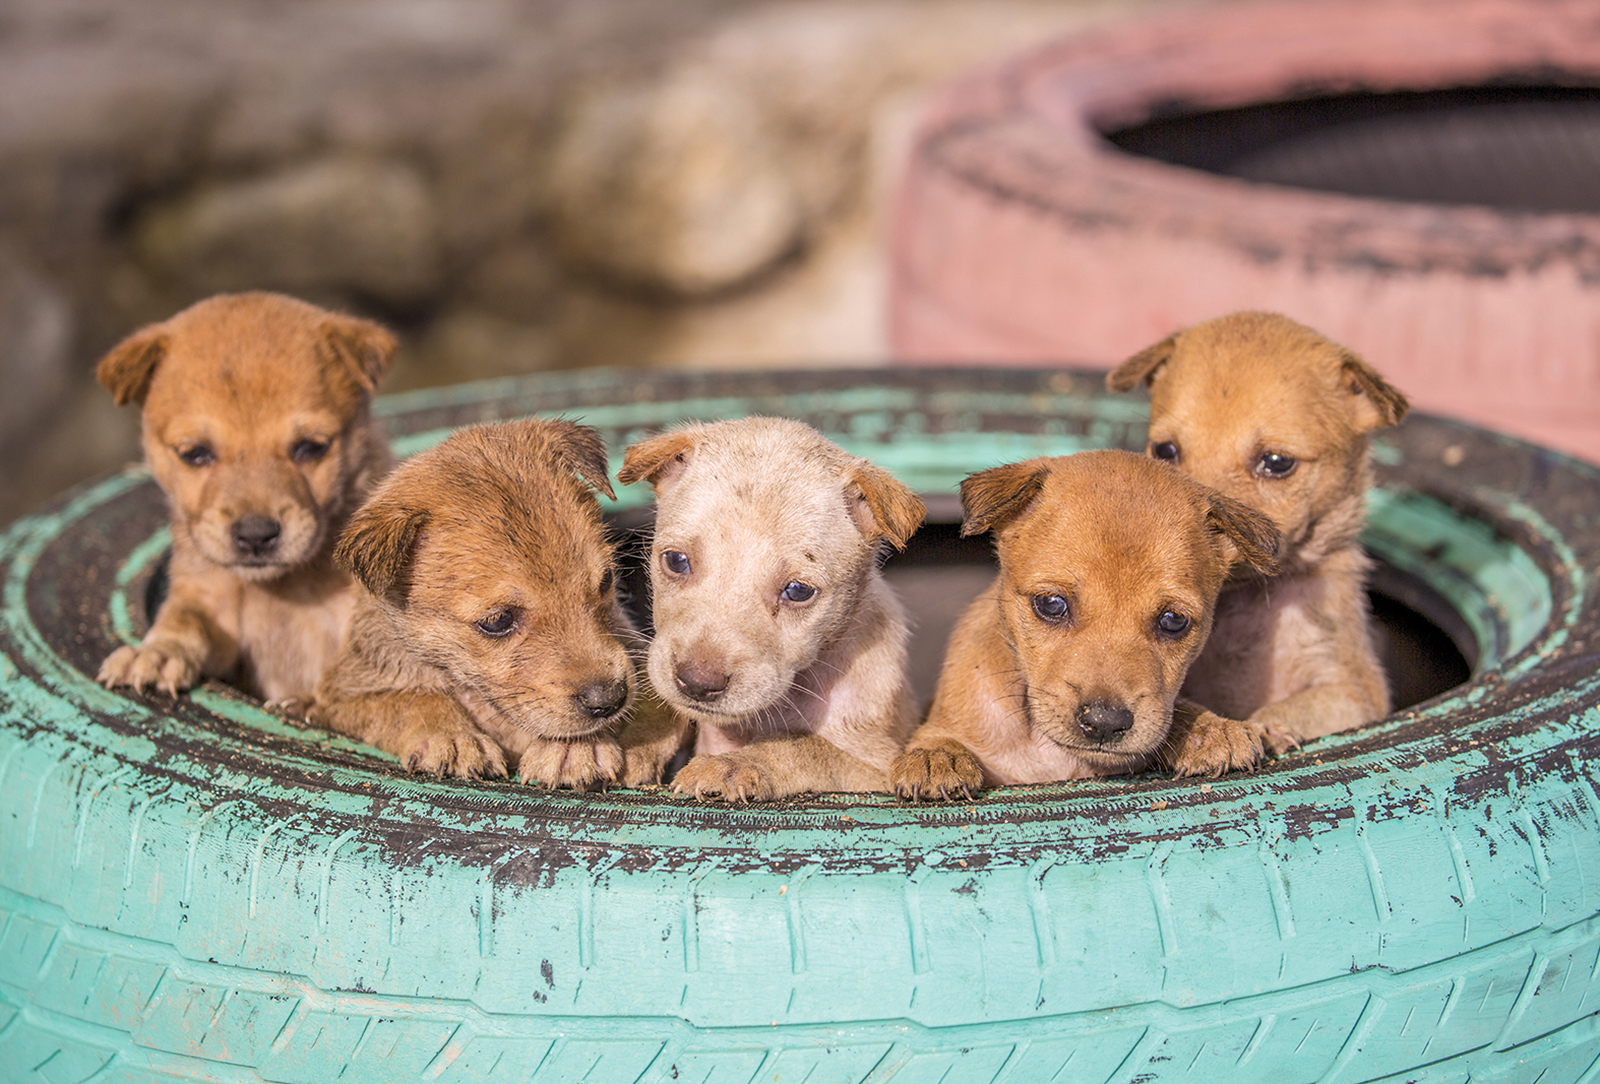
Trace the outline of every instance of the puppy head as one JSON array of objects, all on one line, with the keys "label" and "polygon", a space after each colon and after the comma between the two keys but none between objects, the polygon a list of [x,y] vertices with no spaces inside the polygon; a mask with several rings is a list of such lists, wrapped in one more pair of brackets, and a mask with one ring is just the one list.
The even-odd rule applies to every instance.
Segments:
[{"label": "puppy head", "polygon": [[922,502],[885,470],[850,455],[801,422],[775,418],[747,418],[736,421],[690,426],[639,442],[627,450],[619,481],[650,480],[659,495],[651,571],[655,633],[647,668],[656,690],[679,710],[715,725],[746,726],[790,697],[796,676],[847,633],[862,591],[876,572],[879,542],[901,547],[926,514]]},{"label": "puppy head", "polygon": [[1148,453],[1172,463],[1196,479],[1269,514],[1283,535],[1285,560],[1313,559],[1314,551],[1351,541],[1360,528],[1364,495],[1369,483],[1367,460],[1368,433],[1399,422],[1408,410],[1407,400],[1355,354],[1306,327],[1276,314],[1247,312],[1218,318],[1182,331],[1133,356],[1107,376],[1108,387],[1121,391],[1145,382],[1152,392]]},{"label": "puppy head", "polygon": [[1024,709],[1036,730],[1107,774],[1136,769],[1160,748],[1170,728],[1173,705],[1188,670],[1209,636],[1216,599],[1232,565],[1242,560],[1263,574],[1275,571],[1276,530],[1265,516],[1146,457],[1123,451],[1094,451],[1066,457],[1025,461],[972,475],[961,484],[965,534],[994,531],[1000,566],[998,589],[1001,628],[1026,688]]},{"label": "puppy head", "polygon": [[528,420],[465,429],[400,465],[351,518],[333,556],[377,601],[400,648],[447,675],[452,684],[495,708],[504,720],[540,737],[575,737],[614,725],[632,702],[634,676],[624,640],[632,635],[614,589],[613,556],[590,485],[611,496],[604,447],[594,430],[569,422]]},{"label": "puppy head", "polygon": [[252,293],[214,297],[128,337],[100,361],[96,375],[120,406],[133,401],[142,407],[144,451],[151,471],[170,499],[175,544],[253,583],[274,580],[323,553],[338,522],[369,484],[368,465],[382,442],[369,428],[369,395],[394,358],[396,343],[386,330],[367,321],[332,313],[281,295]]}]

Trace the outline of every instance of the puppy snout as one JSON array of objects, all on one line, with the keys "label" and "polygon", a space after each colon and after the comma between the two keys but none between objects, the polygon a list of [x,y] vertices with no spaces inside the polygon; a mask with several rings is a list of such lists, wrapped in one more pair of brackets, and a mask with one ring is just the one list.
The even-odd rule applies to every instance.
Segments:
[{"label": "puppy snout", "polygon": [[702,659],[691,659],[677,664],[674,675],[676,684],[684,693],[694,699],[705,702],[714,701],[725,691],[731,676],[718,664]]},{"label": "puppy snout", "polygon": [[1082,705],[1078,712],[1077,719],[1079,727],[1088,738],[1098,743],[1116,742],[1132,727],[1134,720],[1132,712],[1126,708],[1101,701],[1092,701]]},{"label": "puppy snout", "polygon": [[615,715],[627,701],[629,689],[625,680],[611,679],[593,682],[575,694],[574,698],[582,710],[594,718],[601,719]]},{"label": "puppy snout", "polygon": [[248,558],[260,558],[268,555],[276,548],[282,529],[279,520],[251,512],[234,521],[231,530],[233,541],[241,556]]}]

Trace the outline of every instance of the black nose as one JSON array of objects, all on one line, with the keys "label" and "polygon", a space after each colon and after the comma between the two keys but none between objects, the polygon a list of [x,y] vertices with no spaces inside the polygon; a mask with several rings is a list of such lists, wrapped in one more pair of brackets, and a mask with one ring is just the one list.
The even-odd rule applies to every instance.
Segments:
[{"label": "black nose", "polygon": [[250,513],[235,521],[232,527],[232,536],[237,549],[245,557],[261,557],[270,553],[275,547],[281,532],[281,524],[276,520],[266,516]]},{"label": "black nose", "polygon": [[628,684],[623,680],[615,679],[594,682],[574,695],[575,699],[584,712],[595,718],[605,718],[616,714],[626,702],[628,695]]},{"label": "black nose", "polygon": [[1079,725],[1085,735],[1094,741],[1102,743],[1118,740],[1133,724],[1133,715],[1128,709],[1101,701],[1092,701],[1081,706],[1077,716]]},{"label": "black nose", "polygon": [[729,674],[718,664],[700,659],[691,659],[679,664],[675,670],[675,680],[680,690],[694,699],[707,702],[717,699],[728,688]]}]

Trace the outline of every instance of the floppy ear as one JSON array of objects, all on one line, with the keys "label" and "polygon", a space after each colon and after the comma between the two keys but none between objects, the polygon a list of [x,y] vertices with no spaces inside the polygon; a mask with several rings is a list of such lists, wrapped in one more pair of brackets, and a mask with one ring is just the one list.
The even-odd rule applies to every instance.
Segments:
[{"label": "floppy ear", "polygon": [[1210,493],[1207,519],[1211,530],[1227,543],[1224,548],[1232,551],[1233,563],[1242,561],[1264,575],[1275,575],[1278,571],[1277,553],[1280,543],[1280,533],[1271,519],[1263,513],[1239,501],[1218,493]]},{"label": "floppy ear", "polygon": [[1049,472],[1036,459],[994,468],[970,475],[960,483],[960,495],[964,513],[960,534],[966,536],[978,534],[1001,525],[1023,511],[1041,488]]},{"label": "floppy ear", "polygon": [[1148,385],[1152,384],[1160,368],[1168,362],[1175,351],[1177,332],[1133,355],[1107,374],[1106,385],[1109,391],[1124,392],[1131,390],[1141,383]]},{"label": "floppy ear", "polygon": [[903,549],[906,542],[922,522],[926,514],[926,506],[912,491],[885,469],[866,461],[860,461],[850,476],[846,489],[846,496],[852,516],[867,538],[885,538],[897,549]]},{"label": "floppy ear", "polygon": [[1342,350],[1341,376],[1344,383],[1356,398],[1353,406],[1354,418],[1358,431],[1365,432],[1397,424],[1404,418],[1409,409],[1407,397],[1391,385],[1362,359],[1351,351]]},{"label": "floppy ear", "polygon": [[347,570],[373,595],[403,607],[417,537],[430,518],[426,510],[408,507],[380,493],[357,510],[340,535],[333,554],[336,563]]},{"label": "floppy ear", "polygon": [[659,494],[687,465],[694,446],[694,435],[691,429],[677,429],[637,442],[626,449],[624,456],[624,464],[617,474],[617,479],[624,484],[631,484],[641,479],[647,479]]},{"label": "floppy ear", "polygon": [[131,401],[143,405],[154,371],[166,354],[169,342],[164,323],[145,327],[126,338],[101,359],[96,368],[96,379],[113,394],[115,405],[122,406]]},{"label": "floppy ear", "polygon": [[610,483],[607,454],[603,440],[598,431],[588,426],[565,420],[560,420],[549,423],[558,456],[562,459],[593,488],[614,501],[616,495]]},{"label": "floppy ear", "polygon": [[385,328],[371,321],[339,314],[328,314],[319,325],[320,347],[325,365],[340,367],[347,371],[363,389],[371,393],[392,364],[398,349],[397,341]]}]

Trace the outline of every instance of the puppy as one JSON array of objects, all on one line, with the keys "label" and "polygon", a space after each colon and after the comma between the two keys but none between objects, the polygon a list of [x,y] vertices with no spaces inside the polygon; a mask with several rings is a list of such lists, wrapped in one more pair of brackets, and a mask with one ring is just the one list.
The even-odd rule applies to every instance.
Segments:
[{"label": "puppy", "polygon": [[369,418],[369,396],[395,357],[396,341],[377,324],[326,311],[279,294],[249,293],[214,297],[131,335],[101,360],[96,374],[118,404],[141,404],[145,461],[170,502],[172,542],[168,593],[141,645],[117,648],[104,662],[97,677],[103,684],[178,693],[205,676],[227,679],[272,703],[305,701],[340,646],[355,599],[349,579],[331,560],[332,545],[347,517],[391,463],[387,445]]},{"label": "puppy", "polygon": [[971,475],[961,485],[964,536],[994,530],[1000,570],[993,584],[971,604],[954,629],[927,718],[890,769],[892,786],[900,798],[949,798],[988,785],[1078,779],[1165,767],[1181,775],[1216,774],[1253,765],[1262,757],[1261,739],[1250,726],[1203,711],[1178,699],[1185,675],[1207,641],[1217,596],[1234,562],[1271,572],[1277,535],[1268,518],[1151,460],[1126,451],[1095,451],[1006,465]]},{"label": "puppy", "polygon": [[354,575],[362,588],[346,645],[317,688],[314,721],[394,754],[410,770],[461,777],[503,777],[510,762],[525,781],[580,788],[617,780],[623,761],[617,733],[634,697],[634,668],[625,644],[634,634],[616,598],[612,555],[593,488],[612,496],[604,447],[595,430],[569,422],[527,420],[465,429],[397,467],[353,517],[338,543],[334,558]]},{"label": "puppy", "polygon": [[906,673],[907,622],[903,610],[877,569],[881,540],[901,548],[926,514],[921,500],[884,470],[848,454],[800,422],[774,418],[749,418],[670,431],[629,447],[619,478],[624,484],[647,478],[659,494],[651,571],[655,636],[648,653],[647,673],[656,690],[682,720],[682,727],[630,756],[647,757],[637,776],[658,775],[692,727],[695,754],[671,781],[675,791],[702,799],[761,800],[807,792],[884,790],[888,766],[913,726],[915,706]]},{"label": "puppy", "polygon": [[1108,376],[1108,387],[1122,392],[1145,382],[1151,391],[1149,454],[1271,517],[1282,535],[1277,576],[1243,567],[1219,598],[1215,632],[1189,675],[1185,693],[1222,715],[1248,720],[1260,729],[1270,749],[1278,754],[1314,737],[1355,728],[1389,713],[1386,679],[1373,643],[1365,584],[1370,562],[1359,545],[1371,475],[1368,446],[1371,431],[1398,423],[1409,409],[1406,398],[1352,352],[1303,326],[1276,314],[1245,312],[1219,318],[1179,332],[1128,359]]}]

